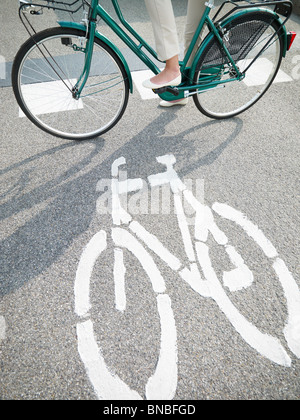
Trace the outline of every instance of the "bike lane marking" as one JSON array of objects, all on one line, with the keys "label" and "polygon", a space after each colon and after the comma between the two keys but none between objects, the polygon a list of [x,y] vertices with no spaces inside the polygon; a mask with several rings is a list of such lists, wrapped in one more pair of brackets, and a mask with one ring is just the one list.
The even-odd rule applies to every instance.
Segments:
[{"label": "bike lane marking", "polygon": [[[36,115],[48,114],[74,110],[83,109],[83,104],[82,99],[76,100],[70,97],[70,92],[65,89],[64,83],[69,81],[64,82],[60,81],[55,81],[31,84],[26,85],[22,87],[23,94],[30,98],[28,102],[29,109],[34,111]],[[19,107],[19,117],[24,119],[25,115]],[[46,96],[42,96],[46,90],[52,92],[52,94],[46,94]],[[76,83],[75,78],[70,80],[71,85]]]},{"label": "bike lane marking", "polygon": [[150,89],[146,88],[142,85],[143,81],[144,81],[153,77],[154,73],[150,70],[145,70],[141,71],[138,71],[132,72],[132,78],[135,85],[142,99],[143,100],[147,100],[156,99],[159,97]]},{"label": "bike lane marking", "polygon": [[[177,335],[175,321],[169,296],[165,294],[165,282],[151,257],[139,242],[128,232],[120,228],[114,228],[112,234],[115,244],[120,248],[116,248],[118,255],[121,248],[126,247],[140,261],[152,284],[153,291],[158,294],[157,301],[161,327],[161,348],[155,372],[149,379],[146,386],[146,399],[173,399],[177,388],[178,365],[177,352]],[[89,378],[99,399],[143,399],[140,395],[129,387],[115,373],[110,371],[105,362],[101,350],[95,337],[92,319],[86,319],[77,323],[78,350]],[[90,279],[95,261],[107,247],[106,236],[102,230],[94,236],[84,251],[80,261],[75,284],[75,306],[77,315],[83,318],[91,318],[88,312],[91,307],[89,300]],[[126,297],[121,286],[121,299],[116,299],[116,309],[122,312],[126,309]],[[123,258],[114,266],[114,271],[121,270],[117,275],[118,279],[123,277],[125,270]],[[120,291],[117,286],[117,293]]]},{"label": "bike lane marking", "polygon": [[[266,82],[265,77],[265,70],[269,71],[270,67],[272,64],[267,58],[257,59],[258,63],[260,72],[257,76],[257,67],[251,73],[251,67],[247,74],[247,77],[242,81],[249,87],[262,85]],[[154,76],[153,72],[150,70],[144,70],[132,72],[132,78],[137,89],[143,101],[144,100],[157,99],[158,96],[150,89],[144,88],[142,84],[144,80],[146,80]],[[293,80],[290,76],[283,71],[280,68],[273,83],[279,83],[292,82]],[[246,66],[252,61],[248,59],[244,65]]]},{"label": "bike lane marking", "polygon": [[[161,348],[156,370],[147,382],[145,390],[145,399],[157,399],[163,394],[166,399],[172,399],[176,393],[178,377],[178,357],[176,325],[169,296],[165,292],[165,284],[160,272],[147,248],[162,258],[175,272],[181,268],[180,261],[165,248],[156,237],[148,232],[138,223],[129,219],[124,224],[129,224],[128,228],[141,240],[146,244],[146,248],[124,228],[116,227],[112,228],[112,239],[115,247],[115,259],[114,270],[116,301],[116,309],[122,312],[126,309],[125,274],[126,270],[123,258],[123,249],[126,249],[134,255],[141,264],[148,276],[154,292],[157,293],[157,303],[161,326]],[[262,332],[238,311],[225,292],[213,268],[209,255],[209,249],[206,243],[209,231],[213,234],[215,241],[224,247],[236,269],[229,271],[222,283],[229,283],[230,289],[234,291],[249,287],[253,282],[252,276],[241,282],[241,277],[248,276],[243,259],[228,242],[226,235],[219,229],[214,220],[213,214],[209,207],[201,205],[176,177],[176,173],[169,168],[169,172],[148,177],[151,185],[157,177],[165,175],[164,181],[170,181],[185,193],[185,199],[197,210],[195,233],[197,257],[208,284],[208,293],[197,292],[202,296],[211,298],[216,301],[221,311],[225,314],[235,330],[247,343],[260,354],[276,364],[286,367],[291,367],[292,361],[279,339]],[[101,348],[97,343],[93,327],[93,322],[88,312],[91,307],[89,302],[90,280],[96,260],[107,247],[106,235],[105,231],[99,231],[84,249],[78,268],[75,284],[75,304],[76,312],[83,320],[77,324],[78,349],[88,375],[98,397],[116,399],[121,395],[125,399],[141,398],[140,394],[133,390],[114,373],[110,372],[103,357]],[[291,351],[300,359],[300,291],[290,272],[273,245],[259,228],[242,213],[226,204],[214,203],[211,209],[221,217],[238,224],[245,232],[261,249],[265,255],[272,263],[287,300],[288,318],[283,332],[287,343]],[[175,162],[170,154],[159,161],[166,164]],[[187,231],[181,226],[183,239],[187,239]],[[183,208],[177,204],[177,213],[181,214]],[[125,159],[121,158],[116,162],[126,163]],[[179,216],[179,225],[183,224]],[[118,213],[123,209],[117,207]],[[234,284],[238,279],[238,287]],[[176,188],[174,193],[176,202]],[[195,256],[190,255],[193,261]],[[111,172],[116,176],[115,170]],[[185,247],[187,252],[190,247]]]},{"label": "bike lane marking", "polygon": [[[37,115],[48,113],[55,113],[72,110],[81,109],[84,107],[82,100],[77,101],[73,100],[70,101],[69,92],[60,88],[64,87],[61,81],[55,81],[53,82],[49,82],[39,83],[38,85],[30,84],[23,87],[26,94],[30,94],[32,97],[30,108],[35,108]],[[144,80],[146,80],[154,76],[153,72],[150,70],[132,71],[132,78],[142,100],[148,100],[157,99],[157,95],[150,89],[145,88],[142,84]],[[271,64],[268,59],[261,59],[259,65],[261,71],[258,76],[256,69],[253,72],[249,71],[247,76],[243,82],[248,86],[259,86],[265,83],[264,74],[264,69],[268,70]],[[41,99],[36,103],[34,98],[43,93],[43,89],[48,89],[48,88],[52,89],[54,102],[52,101],[51,107],[49,110],[49,98],[47,94],[45,99]],[[290,76],[280,69],[273,83],[277,83],[292,82],[293,80]],[[19,117],[24,119],[25,115],[19,107]],[[74,79],[70,82],[75,84]]]},{"label": "bike lane marking", "polygon": [[[266,73],[268,75],[273,65],[269,60],[265,58],[257,59],[257,62],[254,69],[253,67],[248,70],[245,78],[243,82],[248,86],[257,86],[265,84],[267,81]],[[278,83],[291,82],[294,80],[280,69],[279,70],[273,83]],[[246,67],[251,63],[252,59],[250,59],[243,62],[244,67]]]},{"label": "bike lane marking", "polygon": [[241,226],[245,231],[258,245],[263,251],[267,257],[273,260],[273,268],[276,273],[284,292],[287,301],[288,313],[289,315],[284,330],[284,335],[291,351],[300,359],[300,291],[292,275],[283,260],[279,257],[275,248],[260,229],[249,220],[248,220],[244,214],[236,210],[225,204],[215,203],[213,206],[213,210],[217,212],[220,216],[232,221]]},{"label": "bike lane marking", "polygon": [[0,315],[0,343],[3,339],[4,341],[6,337],[6,322],[4,317]]}]

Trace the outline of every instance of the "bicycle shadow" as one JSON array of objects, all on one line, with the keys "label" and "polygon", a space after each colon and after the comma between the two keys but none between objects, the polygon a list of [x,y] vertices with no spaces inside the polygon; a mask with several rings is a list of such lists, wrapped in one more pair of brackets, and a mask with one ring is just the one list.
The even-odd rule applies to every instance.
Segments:
[{"label": "bicycle shadow", "polygon": [[212,164],[238,136],[242,128],[242,122],[239,118],[232,119],[233,129],[225,139],[213,139],[216,144],[214,148],[200,158],[195,152],[202,140],[198,133],[209,127],[212,133],[221,123],[217,121],[210,121],[192,127],[173,136],[166,134],[166,126],[176,121],[176,112],[162,112],[157,118],[146,126],[128,142],[99,164],[94,162],[100,161],[104,143],[101,138],[86,142],[92,149],[87,155],[56,176],[52,176],[44,182],[34,179],[34,183],[38,185],[30,191],[23,193],[24,188],[32,177],[33,163],[39,168],[39,159],[47,157],[50,168],[52,159],[58,154],[65,154],[79,147],[78,142],[69,142],[37,154],[5,169],[0,172],[1,176],[12,176],[15,170],[21,171],[19,181],[14,183],[6,192],[7,201],[0,206],[0,222],[5,223],[6,220],[22,218],[23,212],[42,207],[34,212],[30,219],[19,224],[1,243],[1,264],[0,297],[10,294],[48,269],[68,249],[75,239],[88,230],[96,211],[96,201],[99,195],[96,191],[96,185],[100,179],[109,179],[111,175],[111,163],[122,155],[128,160],[128,176],[144,178],[157,171],[156,156],[172,153],[179,158],[179,175],[183,177],[195,169]]},{"label": "bicycle shadow", "polygon": [[[128,164],[129,170],[129,176],[133,176],[145,179],[151,174],[164,169],[157,164],[156,157],[171,153],[178,157],[177,162],[176,169],[180,177],[183,178],[191,172],[202,167],[211,165],[220,157],[223,152],[239,135],[242,130],[243,122],[240,118],[236,117],[226,121],[211,120],[188,128],[175,135],[167,133],[166,126],[177,126],[176,122],[178,109],[162,112],[157,119],[146,126],[138,135],[134,136],[131,142],[120,149],[109,157],[111,163],[120,156],[124,156]],[[222,136],[226,130],[222,130],[220,126],[233,125],[233,129],[228,134],[225,139],[219,138],[218,135]],[[220,127],[215,136],[208,139],[203,137],[200,133],[206,131],[215,132],[217,127]],[[210,149],[205,154],[198,157],[199,149],[203,146],[203,150]],[[215,147],[211,148],[214,143]]]}]

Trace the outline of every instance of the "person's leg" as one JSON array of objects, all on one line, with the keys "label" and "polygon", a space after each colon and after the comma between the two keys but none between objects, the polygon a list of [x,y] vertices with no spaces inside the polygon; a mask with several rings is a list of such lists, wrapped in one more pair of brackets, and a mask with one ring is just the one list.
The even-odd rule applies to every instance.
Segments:
[{"label": "person's leg", "polygon": [[166,86],[178,86],[181,82],[181,75],[179,63],[179,57],[175,56],[170,59],[166,60],[166,64],[164,69],[157,75],[153,77],[148,81],[146,81],[142,84],[146,87],[153,89]]},{"label": "person's leg", "polygon": [[159,59],[166,62],[165,69],[159,74],[150,79],[150,85],[148,80],[146,83],[147,87],[151,87],[151,83],[157,85],[167,85],[172,81],[178,79],[180,75],[179,58],[179,51],[180,51],[177,31],[175,18],[171,0],[145,0],[146,6],[152,22],[157,52]]},{"label": "person's leg", "polygon": [[[184,36],[185,44],[185,49],[184,53],[186,53],[190,45],[194,35],[197,29],[204,12],[206,6],[205,5],[206,0],[188,0],[187,19],[185,31],[185,38]],[[196,44],[192,54],[189,62],[191,62],[198,48],[202,41],[201,35],[199,39]]]},{"label": "person's leg", "polygon": [[[185,35],[184,39],[185,43],[184,47],[185,49],[184,54],[186,54],[197,28],[199,24],[205,9],[205,0],[188,0],[187,16],[187,20],[185,30]],[[169,107],[179,105],[186,105],[188,102],[188,98],[172,101],[161,101],[159,106],[165,107]],[[194,49],[189,61],[188,65],[191,63],[200,44],[201,44],[202,40],[201,35]]]}]

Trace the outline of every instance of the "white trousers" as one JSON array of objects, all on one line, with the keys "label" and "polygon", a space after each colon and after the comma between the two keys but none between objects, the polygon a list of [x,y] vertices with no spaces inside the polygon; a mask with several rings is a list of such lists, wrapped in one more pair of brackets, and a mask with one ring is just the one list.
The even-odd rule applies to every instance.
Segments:
[{"label": "white trousers", "polygon": [[[172,2],[171,0],[145,0],[147,9],[152,22],[157,53],[160,60],[165,61],[179,54],[180,50],[178,36]],[[188,0],[187,20],[186,25],[184,41],[185,41],[185,52],[186,52],[191,42],[205,9],[205,0]]]}]

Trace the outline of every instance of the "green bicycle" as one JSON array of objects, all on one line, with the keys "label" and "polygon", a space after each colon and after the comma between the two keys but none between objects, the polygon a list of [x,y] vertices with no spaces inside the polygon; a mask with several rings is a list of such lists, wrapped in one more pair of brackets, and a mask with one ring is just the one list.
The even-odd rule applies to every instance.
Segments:
[{"label": "green bicycle", "polygon": [[[161,72],[157,65],[157,54],[124,18],[117,0],[111,0],[120,24],[113,19],[101,5],[101,0],[75,0],[67,5],[64,1],[46,0],[28,1],[20,0],[19,16],[30,34],[30,38],[23,44],[15,58],[12,71],[12,85],[18,103],[22,111],[36,126],[52,135],[68,139],[80,140],[93,138],[103,134],[116,125],[123,115],[128,103],[129,92],[133,93],[133,83],[129,67],[120,50],[106,37],[97,31],[97,18],[101,18],[117,35],[146,65],[155,74]],[[290,48],[296,35],[286,30],[285,24],[292,12],[292,2],[288,0],[225,1],[212,19],[211,12],[214,7],[214,0],[209,0],[202,18],[186,55],[181,63],[183,82],[179,87],[165,87],[154,92],[167,101],[192,96],[198,109],[208,117],[219,119],[233,117],[248,109],[264,95],[272,83],[280,67],[282,59]],[[59,21],[59,26],[36,33],[27,16],[41,14],[43,9],[65,10],[66,6],[72,14],[82,7],[86,16],[81,23]],[[189,61],[200,34],[206,26],[208,32],[190,66]],[[231,7],[224,13],[224,4]]]}]

